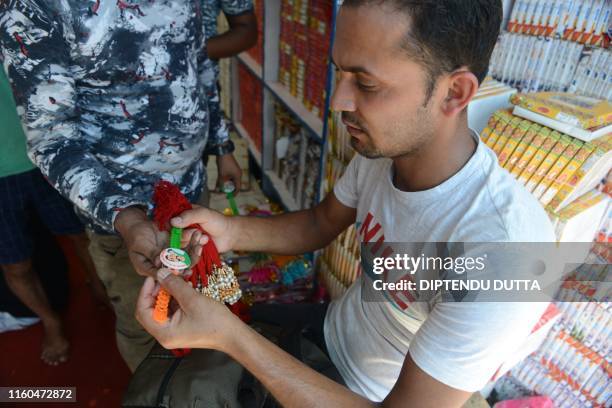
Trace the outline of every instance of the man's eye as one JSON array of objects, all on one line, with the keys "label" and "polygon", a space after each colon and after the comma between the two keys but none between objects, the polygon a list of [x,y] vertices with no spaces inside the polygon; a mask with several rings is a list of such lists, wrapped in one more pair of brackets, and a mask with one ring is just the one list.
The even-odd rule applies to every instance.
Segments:
[{"label": "man's eye", "polygon": [[357,82],[357,85],[360,90],[368,92],[375,92],[376,90],[376,86],[372,85],[365,84],[360,82]]}]

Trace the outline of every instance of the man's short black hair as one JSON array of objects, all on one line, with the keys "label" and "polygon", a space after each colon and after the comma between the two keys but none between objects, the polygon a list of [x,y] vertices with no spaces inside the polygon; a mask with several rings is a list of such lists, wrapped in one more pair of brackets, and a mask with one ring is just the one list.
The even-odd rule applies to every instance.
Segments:
[{"label": "man's short black hair", "polygon": [[441,75],[465,66],[477,77],[479,84],[483,81],[487,73],[490,57],[499,34],[503,14],[501,0],[344,0],[343,6],[354,7],[365,5],[378,6],[390,6],[391,10],[404,13],[409,19],[409,29],[401,47],[414,59],[423,65],[428,73],[430,81],[426,101],[433,92],[437,78]]}]

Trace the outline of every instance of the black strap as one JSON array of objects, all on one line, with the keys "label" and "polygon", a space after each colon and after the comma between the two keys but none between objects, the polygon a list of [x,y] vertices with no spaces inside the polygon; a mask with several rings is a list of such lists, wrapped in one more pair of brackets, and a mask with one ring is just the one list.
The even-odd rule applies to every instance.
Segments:
[{"label": "black strap", "polygon": [[169,368],[164,375],[158,391],[157,398],[157,406],[162,407],[163,402],[163,398],[166,392],[167,387],[170,380],[177,368],[183,359],[183,357],[177,357]]}]

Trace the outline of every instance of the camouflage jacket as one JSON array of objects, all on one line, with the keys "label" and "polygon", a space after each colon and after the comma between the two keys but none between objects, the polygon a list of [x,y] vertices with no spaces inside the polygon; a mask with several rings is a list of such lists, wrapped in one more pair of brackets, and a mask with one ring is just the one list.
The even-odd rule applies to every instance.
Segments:
[{"label": "camouflage jacket", "polygon": [[253,0],[201,0],[203,13],[205,37],[208,39],[217,35],[217,19],[222,10],[225,15],[235,16],[240,15],[253,10]]},{"label": "camouflage jacket", "polygon": [[[206,40],[217,35],[217,19],[222,10],[225,15],[237,16],[249,12],[253,10],[253,0],[201,0],[202,2],[204,31]],[[219,76],[220,70],[217,60],[212,60],[213,68],[217,77]]]},{"label": "camouflage jacket", "polygon": [[0,4],[0,44],[4,67],[10,79],[18,110],[27,133],[29,156],[56,188],[73,202],[94,230],[112,232],[114,219],[121,209],[131,205],[147,205],[150,209],[153,186],[161,178],[177,183],[192,202],[199,195],[205,176],[201,157],[205,148],[214,154],[228,141],[228,132],[220,113],[214,70],[205,52],[201,0],[2,0]]}]

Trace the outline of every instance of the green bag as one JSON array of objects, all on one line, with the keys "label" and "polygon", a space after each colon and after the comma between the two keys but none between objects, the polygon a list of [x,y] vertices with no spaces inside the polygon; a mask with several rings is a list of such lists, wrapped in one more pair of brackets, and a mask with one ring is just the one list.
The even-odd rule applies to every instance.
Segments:
[{"label": "green bag", "polygon": [[183,357],[177,357],[157,343],[143,362],[139,365],[130,382],[122,403],[123,408],[218,408],[258,408],[264,406],[266,392],[252,376],[241,366],[227,355],[219,351],[194,349],[191,353]]}]

